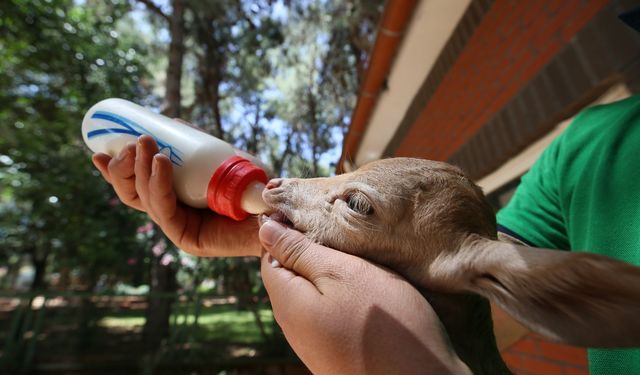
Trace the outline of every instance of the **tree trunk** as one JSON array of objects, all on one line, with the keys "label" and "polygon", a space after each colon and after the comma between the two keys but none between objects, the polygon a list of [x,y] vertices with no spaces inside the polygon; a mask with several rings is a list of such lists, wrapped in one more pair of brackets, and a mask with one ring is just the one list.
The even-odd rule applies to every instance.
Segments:
[{"label": "tree trunk", "polygon": [[37,291],[45,289],[46,285],[44,280],[48,255],[47,253],[42,257],[37,257],[36,255],[32,255],[32,261],[34,269],[34,277],[33,282],[30,289],[32,291]]},{"label": "tree trunk", "polygon": [[308,100],[310,121],[311,131],[311,141],[312,163],[312,169],[313,177],[318,177],[318,165],[319,161],[318,148],[319,139],[318,130],[319,125],[317,120],[316,105],[315,98],[313,92],[309,88],[308,95]]},{"label": "tree trunk", "polygon": [[169,19],[169,26],[171,38],[168,55],[168,64],[166,74],[165,99],[162,112],[169,117],[180,117],[181,93],[181,82],[184,51],[184,36],[185,32],[184,17],[184,4],[183,0],[172,0],[173,12]]},{"label": "tree trunk", "polygon": [[251,129],[251,133],[247,143],[247,149],[246,151],[252,154],[257,154],[258,150],[258,146],[260,134],[261,129],[259,124],[261,117],[261,102],[259,97],[255,104],[255,113],[254,120],[252,124],[250,124]]},{"label": "tree trunk", "polygon": [[224,130],[222,126],[221,112],[220,107],[220,85],[222,80],[221,76],[221,72],[217,71],[214,75],[215,77],[209,87],[212,93],[211,98],[210,104],[213,112],[215,122],[214,123],[217,135],[222,140],[224,136]]},{"label": "tree trunk", "polygon": [[[148,306],[145,315],[146,319],[143,331],[143,343],[146,351],[150,352],[156,349],[164,338],[168,336],[170,324],[171,309],[173,301],[173,293],[177,289],[177,285],[175,272],[171,266],[161,264],[162,256],[152,256],[150,275],[150,293]],[[185,7],[185,0],[171,0],[172,14],[166,16],[152,1],[138,0],[144,3],[153,11],[168,20],[171,39],[168,54],[168,64],[166,73],[165,92],[165,100],[163,106],[162,113],[169,117],[181,117],[181,80],[185,46],[184,47],[185,27],[184,17]],[[153,244],[167,240],[162,236],[159,228],[154,228]]]},{"label": "tree trunk", "polygon": [[170,317],[174,298],[171,294],[176,291],[177,283],[175,277],[175,270],[169,265],[166,266],[161,263],[162,256],[152,256],[151,269],[150,275],[151,279],[149,302],[145,315],[146,320],[143,332],[143,341],[144,347],[147,352],[151,352],[158,348],[164,338],[168,337],[170,325]]},{"label": "tree trunk", "polygon": [[199,71],[203,96],[201,104],[210,108],[212,112],[213,120],[213,126],[211,130],[214,136],[222,139],[224,134],[222,123],[220,105],[220,85],[223,79],[223,70],[225,63],[224,57],[220,52],[220,47],[219,43],[214,37],[215,33],[213,15],[202,16],[197,24],[198,28],[198,37],[200,42],[204,47],[204,52],[199,59]]},{"label": "tree trunk", "polygon": [[279,155],[273,152],[271,154],[271,160],[273,167],[273,172],[275,176],[282,176],[284,166],[288,159],[292,153],[292,145],[294,130],[292,126],[287,133],[285,140],[285,147],[283,152]]},{"label": "tree trunk", "polygon": [[71,281],[71,269],[67,266],[63,266],[61,270],[60,271],[60,279],[59,284],[57,289],[62,290],[66,290],[69,288]]},{"label": "tree trunk", "polygon": [[220,86],[222,79],[220,68],[216,65],[211,65],[217,63],[211,53],[207,52],[205,58],[201,61],[204,66],[200,68],[204,97],[203,104],[210,107],[213,117],[213,126],[212,131],[213,135],[221,139],[224,137],[224,131],[222,124],[220,105]]}]

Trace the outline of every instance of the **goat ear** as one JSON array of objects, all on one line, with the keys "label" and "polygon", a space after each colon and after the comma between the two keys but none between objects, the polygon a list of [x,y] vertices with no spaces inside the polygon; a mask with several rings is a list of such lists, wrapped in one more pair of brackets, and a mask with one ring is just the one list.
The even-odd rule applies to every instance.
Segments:
[{"label": "goat ear", "polygon": [[640,268],[603,256],[587,253],[578,253],[534,248],[488,240],[474,240],[467,243],[456,257],[462,257],[466,264],[464,275],[466,289],[484,296],[499,305],[515,318],[532,330],[552,340],[583,347],[640,347]]}]

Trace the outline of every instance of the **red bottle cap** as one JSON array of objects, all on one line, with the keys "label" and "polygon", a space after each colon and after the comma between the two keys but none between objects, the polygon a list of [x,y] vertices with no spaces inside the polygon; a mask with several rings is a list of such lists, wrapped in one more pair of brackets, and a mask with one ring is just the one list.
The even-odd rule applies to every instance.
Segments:
[{"label": "red bottle cap", "polygon": [[267,180],[266,173],[260,168],[256,166],[247,159],[237,156],[233,156],[222,163],[215,171],[208,184],[207,195],[209,209],[238,221],[248,218],[249,214],[241,208],[241,199],[244,192],[250,183],[256,181],[266,184]]}]

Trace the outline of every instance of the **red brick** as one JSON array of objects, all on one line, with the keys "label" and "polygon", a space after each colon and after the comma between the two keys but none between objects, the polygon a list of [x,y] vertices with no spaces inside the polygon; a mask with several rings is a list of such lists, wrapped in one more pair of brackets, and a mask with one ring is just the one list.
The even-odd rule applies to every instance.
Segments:
[{"label": "red brick", "polygon": [[587,366],[588,361],[587,357],[587,353],[585,349],[563,345],[542,341],[538,342],[541,352],[545,357],[572,364],[582,366]]},{"label": "red brick", "polygon": [[513,352],[526,353],[530,355],[538,355],[539,351],[537,346],[535,342],[527,336],[520,340],[511,346],[506,350],[509,352]]},{"label": "red brick", "polygon": [[[540,29],[536,37],[533,41],[535,45],[542,45],[551,40],[555,40],[554,37],[567,23],[572,21],[577,15],[583,11],[585,7],[584,4],[580,4],[580,0],[562,0],[562,6],[554,15],[546,24],[545,27]],[[562,39],[558,38],[559,42]]]},{"label": "red brick", "polygon": [[466,46],[448,72],[397,150],[396,155],[415,156],[439,160],[446,160],[515,95],[542,67],[546,65],[605,4],[608,0],[522,0],[516,1],[496,0],[470,38]]},{"label": "red brick", "polygon": [[565,375],[589,375],[589,372],[587,368],[577,368],[565,367],[564,372],[565,370]]},{"label": "red brick", "polygon": [[558,11],[563,4],[563,1],[547,1],[545,5],[546,10],[550,15],[558,12]]},{"label": "red brick", "polygon": [[502,353],[502,357],[507,366],[512,369],[521,368],[523,365],[522,357],[519,355],[506,352]]},{"label": "red brick", "polygon": [[608,1],[599,0],[590,2],[593,3],[593,6],[588,8],[583,12],[571,23],[566,24],[562,30],[561,34],[564,40],[567,41],[571,40],[576,33],[583,27],[585,23],[595,16]]},{"label": "red brick", "polygon": [[563,367],[551,362],[546,361],[542,359],[539,359],[523,357],[522,360],[522,365],[521,369],[526,370],[528,374],[537,375],[564,375]]}]

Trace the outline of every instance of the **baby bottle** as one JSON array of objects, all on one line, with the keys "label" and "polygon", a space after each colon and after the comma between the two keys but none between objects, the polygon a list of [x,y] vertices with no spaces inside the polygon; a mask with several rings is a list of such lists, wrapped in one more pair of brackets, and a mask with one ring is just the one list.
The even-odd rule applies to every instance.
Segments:
[{"label": "baby bottle", "polygon": [[82,133],[84,141],[93,152],[99,152],[115,156],[126,144],[136,141],[139,136],[146,134],[154,138],[160,151],[169,158],[173,166],[173,183],[178,199],[188,205],[198,208],[208,207],[218,213],[240,221],[252,214],[259,214],[268,210],[261,196],[267,180],[267,176],[260,162],[248,153],[238,150],[229,144],[188,125],[170,119],[126,100],[111,98],[99,102],[89,109],[82,122]]}]

